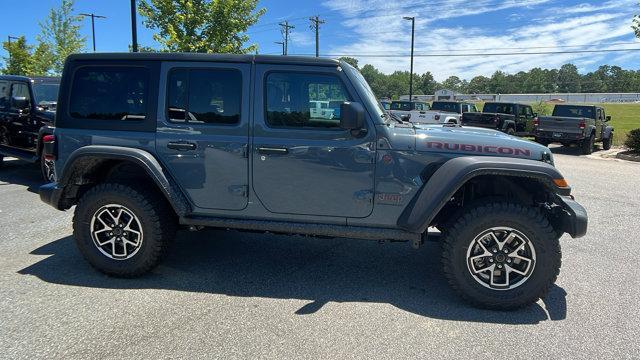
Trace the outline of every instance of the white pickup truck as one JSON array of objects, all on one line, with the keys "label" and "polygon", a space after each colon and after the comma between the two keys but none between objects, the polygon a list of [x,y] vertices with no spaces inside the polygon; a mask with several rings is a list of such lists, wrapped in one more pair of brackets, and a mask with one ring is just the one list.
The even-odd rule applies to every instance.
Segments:
[{"label": "white pickup truck", "polygon": [[[414,110],[409,111],[410,106],[408,101],[395,101],[391,103],[391,112],[398,116],[409,115],[408,121],[419,124],[445,124],[450,123],[461,124],[462,113],[478,111],[475,104],[452,101],[434,101],[430,107],[425,110],[420,110],[419,105],[423,104],[428,106],[427,103],[414,102]],[[403,105],[406,109],[401,109]]]}]

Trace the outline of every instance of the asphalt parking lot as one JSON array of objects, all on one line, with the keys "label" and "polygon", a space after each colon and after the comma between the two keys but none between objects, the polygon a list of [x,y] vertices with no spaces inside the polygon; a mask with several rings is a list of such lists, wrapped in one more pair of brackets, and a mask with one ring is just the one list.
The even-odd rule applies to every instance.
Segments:
[{"label": "asphalt parking lot", "polygon": [[17,161],[8,161],[0,174],[0,358],[321,358],[513,358],[640,358],[640,346],[640,163],[586,158],[571,150],[556,149],[556,164],[574,188],[575,197],[587,208],[591,219],[587,237],[576,240],[563,238],[563,265],[560,277],[546,301],[517,312],[492,312],[469,307],[451,292],[440,274],[438,245],[432,242],[416,252],[406,244],[382,244],[361,240],[315,239],[206,230],[198,233],[180,232],[168,258],[158,269],[140,279],[126,280],[109,278],[93,270],[79,255],[71,237],[71,212],[61,213],[40,202],[37,194],[40,178],[38,167]]}]

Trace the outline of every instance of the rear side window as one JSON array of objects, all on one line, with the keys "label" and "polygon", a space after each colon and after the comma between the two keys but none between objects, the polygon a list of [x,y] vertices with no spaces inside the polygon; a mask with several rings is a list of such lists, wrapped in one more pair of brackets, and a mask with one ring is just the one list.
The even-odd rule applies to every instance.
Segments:
[{"label": "rear side window", "polygon": [[0,81],[0,111],[5,111],[8,109],[9,105],[9,82],[5,81]]},{"label": "rear side window", "polygon": [[[274,72],[267,75],[266,84],[266,121],[269,126],[276,127],[303,128],[340,128],[340,106],[346,101],[351,100],[343,84],[339,78],[333,75],[323,74]],[[319,108],[317,104],[321,104]]]},{"label": "rear side window", "polygon": [[175,69],[170,72],[168,82],[168,94],[167,113],[170,121],[206,124],[223,124],[230,125],[239,123],[242,93],[242,75],[238,70],[216,69]]},{"label": "rear side window", "polygon": [[145,120],[147,109],[149,81],[149,70],[142,67],[128,67],[86,66],[78,69],[74,74],[69,107],[69,114],[73,117],[79,119],[104,120]]}]

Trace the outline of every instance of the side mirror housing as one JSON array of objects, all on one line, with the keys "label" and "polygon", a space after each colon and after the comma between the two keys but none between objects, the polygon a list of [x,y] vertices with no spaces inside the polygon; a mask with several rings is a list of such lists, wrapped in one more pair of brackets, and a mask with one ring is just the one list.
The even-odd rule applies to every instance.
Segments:
[{"label": "side mirror housing", "polygon": [[611,116],[606,116],[605,118],[605,122],[607,122],[611,121]]},{"label": "side mirror housing", "polygon": [[533,115],[534,119],[536,117],[538,117],[538,113],[535,113],[534,111]]},{"label": "side mirror housing", "polygon": [[409,122],[411,117],[411,114],[405,114],[400,116],[401,120],[405,122]]},{"label": "side mirror housing", "polygon": [[27,110],[29,106],[29,102],[26,97],[12,97],[11,102],[11,107],[20,110]]},{"label": "side mirror housing", "polygon": [[340,123],[340,128],[347,130],[361,130],[364,126],[364,120],[365,112],[364,108],[360,103],[354,102],[345,102],[341,104],[340,109],[341,116]]}]

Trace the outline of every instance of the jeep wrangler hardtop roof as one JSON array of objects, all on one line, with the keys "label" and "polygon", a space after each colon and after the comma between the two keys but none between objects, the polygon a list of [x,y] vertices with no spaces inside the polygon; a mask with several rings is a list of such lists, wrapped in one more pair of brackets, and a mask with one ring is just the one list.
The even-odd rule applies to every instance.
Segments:
[{"label": "jeep wrangler hardtop roof", "polygon": [[333,59],[298,56],[257,55],[212,54],[194,53],[88,53],[86,54],[74,54],[69,56],[67,61],[82,60],[91,60],[152,61],[185,61],[222,62],[263,63],[274,64],[305,65],[328,66],[336,66],[340,65],[340,61]]}]

